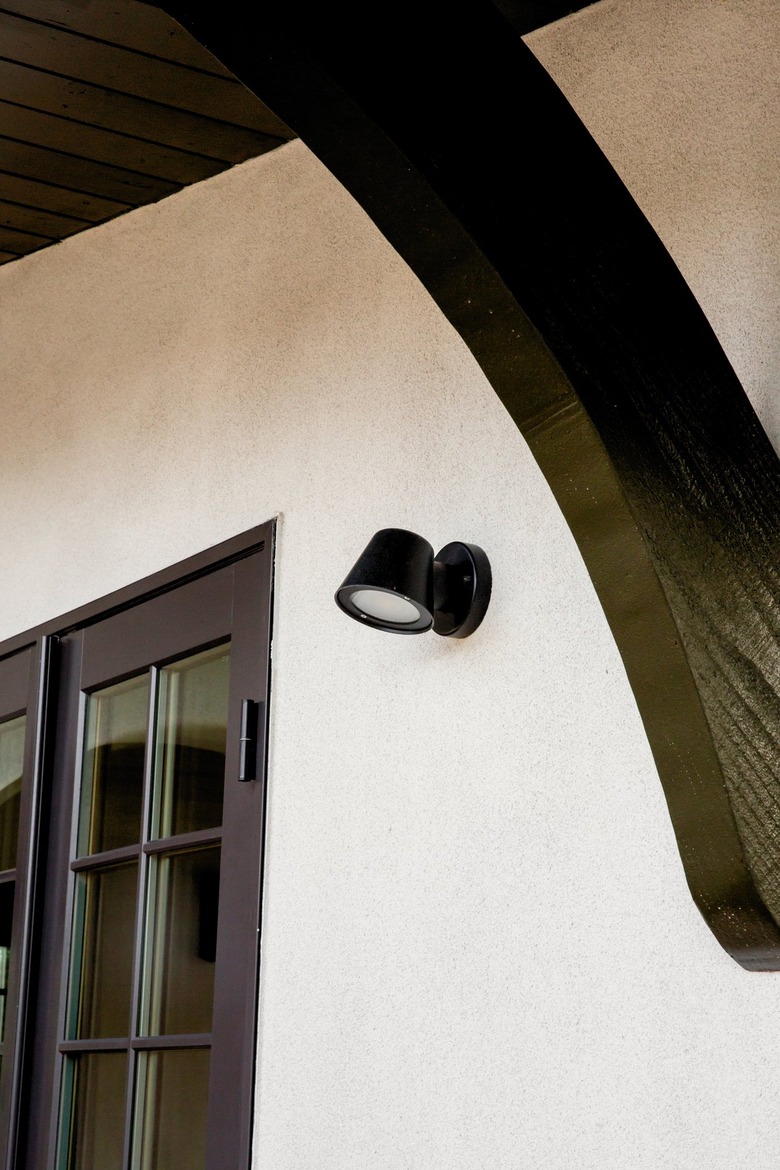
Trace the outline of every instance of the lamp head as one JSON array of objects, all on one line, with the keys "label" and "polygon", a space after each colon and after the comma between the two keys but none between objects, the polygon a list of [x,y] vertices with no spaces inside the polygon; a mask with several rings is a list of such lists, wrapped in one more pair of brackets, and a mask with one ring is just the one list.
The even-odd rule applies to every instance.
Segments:
[{"label": "lamp head", "polygon": [[401,529],[382,529],[374,535],[336,593],[336,602],[345,613],[369,626],[388,631],[407,634],[426,632],[433,624],[433,549],[428,541],[414,533]]},{"label": "lamp head", "polygon": [[340,608],[351,617],[376,629],[403,634],[423,633],[432,628],[443,636],[466,637],[477,628],[485,614],[490,598],[492,579],[488,558],[478,546],[457,542],[446,545],[435,558],[431,544],[419,535],[402,529],[388,528],[375,534],[336,593],[335,599]]}]

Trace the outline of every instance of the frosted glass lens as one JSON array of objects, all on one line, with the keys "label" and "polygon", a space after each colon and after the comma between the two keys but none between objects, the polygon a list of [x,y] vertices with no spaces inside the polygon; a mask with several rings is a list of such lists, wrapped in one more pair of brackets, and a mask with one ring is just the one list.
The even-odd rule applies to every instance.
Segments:
[{"label": "frosted glass lens", "polygon": [[421,615],[418,607],[408,600],[398,595],[373,589],[362,589],[351,595],[352,604],[367,615],[376,619],[402,624],[408,624],[418,621]]}]

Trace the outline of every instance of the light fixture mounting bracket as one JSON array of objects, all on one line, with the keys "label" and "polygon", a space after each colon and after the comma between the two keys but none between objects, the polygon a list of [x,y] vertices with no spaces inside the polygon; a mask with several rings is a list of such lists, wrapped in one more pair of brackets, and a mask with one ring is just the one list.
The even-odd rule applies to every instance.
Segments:
[{"label": "light fixture mounting bracket", "polygon": [[445,545],[434,558],[434,632],[443,636],[465,638],[475,631],[484,617],[489,604],[492,588],[492,575],[488,557],[479,546],[458,541]]}]

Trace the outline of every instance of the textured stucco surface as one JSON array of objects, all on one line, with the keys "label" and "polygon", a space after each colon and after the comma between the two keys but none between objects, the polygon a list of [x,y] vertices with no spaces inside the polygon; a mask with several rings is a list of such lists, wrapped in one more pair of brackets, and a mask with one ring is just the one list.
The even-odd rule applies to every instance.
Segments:
[{"label": "textured stucco surface", "polygon": [[780,11],[776,0],[605,0],[527,37],[527,44],[558,84],[606,154],[667,247],[711,323],[776,449],[780,450],[780,78]]},{"label": "textured stucco surface", "polygon": [[[255,1166],[277,1170],[433,1170],[765,1168],[773,1167],[780,1072],[777,978],[748,976],[720,950],[691,903],[647,743],[618,655],[573,541],[523,441],[463,345],[371,224],[299,142],[1,271],[3,424],[0,430],[1,637],[89,600],[280,513],[273,685],[268,869],[261,1000]],[[483,544],[494,564],[494,602],[480,631],[468,641],[380,636],[341,616],[331,593],[374,529],[407,525],[439,546],[458,537]]]}]

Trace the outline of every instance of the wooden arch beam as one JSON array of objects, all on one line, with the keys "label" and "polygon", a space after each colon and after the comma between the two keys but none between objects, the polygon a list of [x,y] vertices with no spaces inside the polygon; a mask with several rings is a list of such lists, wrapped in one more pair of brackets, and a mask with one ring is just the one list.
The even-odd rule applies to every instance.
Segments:
[{"label": "wooden arch beam", "polygon": [[161,6],[193,33],[300,136],[365,209],[459,331],[530,446],[576,538],[623,658],[662,781],[692,895],[716,937],[735,959],[749,969],[780,969],[780,781],[777,774],[780,701],[777,694],[780,479],[778,460],[707,321],[663,246],[568,103],[502,14],[487,0],[404,0],[380,10],[343,2],[282,4],[252,15],[240,0],[162,0]]}]

